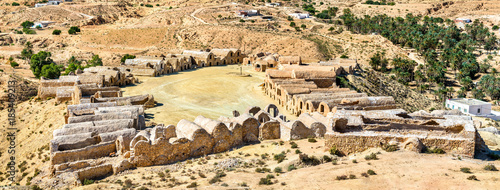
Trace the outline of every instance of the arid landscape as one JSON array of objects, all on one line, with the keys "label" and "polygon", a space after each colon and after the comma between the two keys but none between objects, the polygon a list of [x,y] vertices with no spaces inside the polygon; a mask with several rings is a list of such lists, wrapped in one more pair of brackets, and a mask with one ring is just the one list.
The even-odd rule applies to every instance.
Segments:
[{"label": "arid landscape", "polygon": [[[333,189],[496,189],[500,183],[500,87],[500,1],[438,1],[432,0],[372,1],[289,0],[283,1],[143,0],[83,0],[63,1],[1,0],[0,5],[0,118],[2,139],[0,145],[0,188],[58,189]],[[461,102],[468,106],[455,108]]]}]

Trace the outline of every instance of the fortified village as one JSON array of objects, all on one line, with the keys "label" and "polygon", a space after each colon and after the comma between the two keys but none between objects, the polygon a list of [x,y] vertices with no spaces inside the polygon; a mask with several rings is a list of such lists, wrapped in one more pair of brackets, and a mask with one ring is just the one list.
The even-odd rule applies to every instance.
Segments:
[{"label": "fortified village", "polygon": [[[264,140],[279,139],[286,141],[318,137],[325,138],[325,149],[335,148],[339,155],[346,155],[381,146],[393,146],[419,153],[428,148],[440,149],[448,153],[471,158],[485,146],[477,132],[472,118],[453,111],[430,113],[423,111],[410,114],[397,107],[393,97],[388,96],[376,97],[337,86],[336,76],[353,74],[363,71],[355,60],[341,59],[325,62],[301,64],[300,57],[285,58],[277,56],[281,62],[264,63],[255,59],[248,61],[257,70],[267,67],[263,91],[280,106],[299,117],[291,121],[281,113],[276,105],[270,104],[264,108],[252,106],[245,110],[233,111],[231,118],[222,116],[215,120],[200,115],[193,121],[183,119],[175,125],[167,124],[146,125],[145,116],[147,109],[155,106],[154,96],[147,94],[136,96],[123,97],[119,86],[136,83],[136,76],[156,76],[198,68],[228,64],[239,64],[249,59],[237,49],[214,49],[209,52],[193,50],[163,57],[142,57],[126,60],[124,64],[118,67],[108,67],[102,66],[87,68],[56,79],[41,79],[38,96],[44,98],[53,97],[59,102],[67,101],[71,102],[64,117],[65,124],[61,128],[54,131],[50,146],[50,172],[53,178],[68,185],[81,185],[85,180],[101,178],[112,174],[116,174],[133,168],[169,164],[195,157],[228,151],[235,147]],[[300,61],[282,61],[291,59]]]}]

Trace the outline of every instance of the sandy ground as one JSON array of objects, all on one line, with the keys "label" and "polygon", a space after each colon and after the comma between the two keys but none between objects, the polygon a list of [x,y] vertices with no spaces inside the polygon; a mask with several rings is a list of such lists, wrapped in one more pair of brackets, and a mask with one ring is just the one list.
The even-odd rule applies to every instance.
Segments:
[{"label": "sandy ground", "polygon": [[[123,96],[127,96],[138,95],[148,93],[153,95],[159,104],[154,108],[146,110],[147,115],[152,115],[152,121],[157,123],[172,124],[177,124],[179,120],[184,119],[193,121],[199,114],[209,118],[216,119],[221,116],[232,117],[232,111],[236,110],[242,113],[250,106],[258,106],[262,108],[269,104],[277,104],[272,99],[266,96],[260,86],[264,82],[265,73],[252,71],[252,67],[244,66],[242,71],[252,77],[245,77],[237,76],[229,73],[239,73],[240,66],[234,65],[225,66],[207,67],[189,71],[183,71],[175,74],[165,75],[158,77],[139,77],[141,83],[134,86],[129,86],[122,88],[124,92]],[[287,112],[283,112],[288,118],[293,119],[293,117]],[[279,107],[280,111],[284,111],[286,109]]]}]

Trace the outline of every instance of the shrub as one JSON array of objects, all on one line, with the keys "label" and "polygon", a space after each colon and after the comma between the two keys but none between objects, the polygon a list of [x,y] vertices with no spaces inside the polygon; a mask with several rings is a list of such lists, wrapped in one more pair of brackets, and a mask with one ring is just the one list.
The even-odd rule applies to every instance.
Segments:
[{"label": "shrub", "polygon": [[125,54],[121,59],[121,63],[126,63],[124,62],[128,59],[134,59],[137,57],[135,55]]},{"label": "shrub", "polygon": [[337,160],[332,160],[332,164],[335,165],[337,165]]},{"label": "shrub", "polygon": [[295,142],[291,141],[293,142],[290,142],[291,148],[298,148],[298,146]]},{"label": "shrub", "polygon": [[53,30],[52,34],[55,35],[60,35],[62,31],[60,30],[59,30],[55,29],[57,30]]},{"label": "shrub", "polygon": [[495,25],[491,28],[494,30],[498,30],[500,27],[497,25]]},{"label": "shrub", "polygon": [[240,19],[239,22],[244,23],[246,21],[244,19]]},{"label": "shrub", "polygon": [[323,157],[323,162],[331,162],[332,160],[333,159],[329,156],[325,155]]},{"label": "shrub", "polygon": [[14,2],[10,5],[15,6],[20,6],[20,4],[16,2]]},{"label": "shrub", "polygon": [[478,180],[476,176],[474,175],[469,176],[467,179],[470,180],[476,180],[477,181]]},{"label": "shrub", "polygon": [[188,188],[195,188],[199,185],[195,182],[193,182],[186,187]]},{"label": "shrub", "polygon": [[344,54],[339,57],[341,58],[350,58],[346,55]]},{"label": "shrub", "polygon": [[88,179],[84,179],[83,184],[84,185],[89,185],[94,183],[94,180]]},{"label": "shrub", "polygon": [[285,152],[282,152],[282,153],[274,155],[274,160],[275,160],[279,163],[281,163],[286,157],[286,156]]},{"label": "shrub", "polygon": [[209,181],[210,184],[217,183],[215,182],[220,182],[222,177],[226,176],[226,174],[222,171],[217,171],[216,175]]},{"label": "shrub", "polygon": [[358,163],[356,159],[354,159],[353,158],[352,163]]},{"label": "shrub", "polygon": [[68,32],[70,35],[74,35],[78,33],[79,32],[81,32],[80,28],[76,26],[72,26],[68,31]]},{"label": "shrub", "polygon": [[314,138],[308,138],[308,142],[314,143],[318,141]]},{"label": "shrub", "polygon": [[370,176],[366,173],[362,173],[361,176],[365,177],[369,177]]},{"label": "shrub", "polygon": [[159,171],[158,176],[162,178],[165,177],[165,173],[161,172],[160,173]]},{"label": "shrub", "polygon": [[154,6],[150,4],[146,4],[145,6],[150,8]]},{"label": "shrub", "polygon": [[473,173],[469,170],[471,169],[469,168],[463,167],[465,168],[460,168],[460,171],[464,173]]},{"label": "shrub", "polygon": [[36,34],[36,31],[26,28],[23,28],[23,32],[26,34]]},{"label": "shrub", "polygon": [[314,156],[310,156],[310,157],[306,154],[299,154],[299,158],[302,163],[306,165],[311,165],[313,166],[321,164],[321,161],[317,158]]},{"label": "shrub", "polygon": [[376,173],[372,170],[370,169],[366,172],[370,175],[376,175]]},{"label": "shrub", "polygon": [[365,160],[378,160],[377,155],[375,153],[371,153],[370,155],[365,156]]},{"label": "shrub", "polygon": [[337,146],[333,146],[329,151],[331,155],[334,155],[341,156],[341,155],[340,151],[335,147]]},{"label": "shrub", "polygon": [[340,175],[342,176],[338,176],[337,175],[336,180],[346,180],[349,178],[345,175]]},{"label": "shrub", "polygon": [[290,22],[290,27],[295,27],[296,26],[295,22]]},{"label": "shrub", "polygon": [[349,177],[349,179],[356,179],[356,176],[352,174],[350,174]]},{"label": "shrub", "polygon": [[271,185],[274,183],[270,180],[275,177],[274,176],[274,175],[269,174],[265,177],[267,178],[260,178],[259,185]]},{"label": "shrub", "polygon": [[485,166],[484,169],[484,170],[491,171],[498,171],[498,169],[493,165],[491,164],[489,164]]},{"label": "shrub", "polygon": [[293,21],[293,17],[289,16],[287,18],[288,21]]},{"label": "shrub", "polygon": [[446,152],[440,148],[436,148],[432,149],[427,148],[426,153],[433,154],[443,154]]},{"label": "shrub", "polygon": [[282,168],[280,167],[276,167],[274,170],[275,173],[282,173]]},{"label": "shrub", "polygon": [[296,170],[297,168],[293,165],[289,165],[287,169],[288,169],[288,171]]},{"label": "shrub", "polygon": [[393,145],[386,144],[382,145],[382,149],[386,151],[387,152],[393,152],[398,150],[398,146],[397,145]]},{"label": "shrub", "polygon": [[295,153],[298,154],[302,153],[298,148],[297,150],[296,148]]},{"label": "shrub", "polygon": [[11,62],[10,63],[11,67],[15,68],[19,66],[19,64],[17,62],[13,61]]}]

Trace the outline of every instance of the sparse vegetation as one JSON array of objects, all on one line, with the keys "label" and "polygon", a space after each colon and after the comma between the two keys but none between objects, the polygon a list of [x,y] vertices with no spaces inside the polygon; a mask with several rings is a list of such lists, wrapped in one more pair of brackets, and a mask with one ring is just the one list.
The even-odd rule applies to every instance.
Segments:
[{"label": "sparse vegetation", "polygon": [[376,174],[373,170],[369,169],[367,172],[367,174],[372,175],[376,175]]},{"label": "sparse vegetation", "polygon": [[369,154],[370,155],[365,156],[365,160],[378,160],[377,155],[374,153],[373,153]]},{"label": "sparse vegetation", "polygon": [[286,156],[286,154],[284,151],[279,154],[274,155],[274,160],[275,160],[279,163],[280,163],[285,160]]},{"label": "sparse vegetation", "polygon": [[484,169],[484,170],[491,171],[498,171],[498,169],[494,166],[496,165],[489,164],[485,166]]},{"label": "sparse vegetation", "polygon": [[314,156],[309,156],[306,154],[299,154],[299,158],[301,162],[302,163],[306,165],[311,165],[313,166],[321,164],[321,161],[317,158]]},{"label": "sparse vegetation", "polygon": [[275,177],[273,176],[275,175],[269,174],[265,177],[267,178],[260,178],[259,185],[271,185],[274,183],[270,180]]},{"label": "sparse vegetation", "polygon": [[470,169],[471,168],[464,167],[459,169],[461,170],[460,171],[464,173],[472,173]]},{"label": "sparse vegetation", "polygon": [[427,148],[426,151],[426,153],[433,154],[443,154],[446,152],[440,148]]}]

